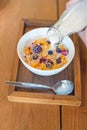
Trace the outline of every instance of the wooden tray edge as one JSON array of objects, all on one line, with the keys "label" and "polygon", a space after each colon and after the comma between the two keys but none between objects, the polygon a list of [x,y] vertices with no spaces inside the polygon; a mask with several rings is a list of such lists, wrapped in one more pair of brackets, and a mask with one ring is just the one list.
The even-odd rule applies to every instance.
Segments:
[{"label": "wooden tray edge", "polygon": [[[62,95],[60,99],[59,96],[57,98],[51,99],[37,99],[37,97],[33,98],[35,97],[29,97],[31,96],[26,97],[27,93],[24,92],[24,95],[22,95],[21,92],[16,92],[14,91],[15,87],[14,88],[10,87],[9,88],[8,100],[10,101],[14,101],[19,102],[19,101],[21,102],[26,102],[31,103],[32,100],[32,103],[40,103],[40,105],[42,101],[42,104],[48,104],[63,105],[76,106],[80,106],[81,104],[81,90],[80,93],[79,93],[78,89],[75,90],[77,94],[76,96],[69,96],[70,99],[67,98],[67,96],[63,97],[62,98]],[[19,60],[17,55],[17,53],[14,57],[15,60],[14,61],[16,60],[16,62],[13,63],[13,67],[12,71],[11,80],[12,80],[16,81],[16,77],[17,73]],[[25,26],[25,22],[23,21],[21,21],[20,27],[18,35],[18,41],[23,34],[24,26]],[[80,76],[79,78],[79,84],[80,82]],[[23,98],[25,94],[25,96],[24,100]],[[25,97],[26,98],[26,100],[24,101]],[[29,93],[28,94],[29,96]]]}]

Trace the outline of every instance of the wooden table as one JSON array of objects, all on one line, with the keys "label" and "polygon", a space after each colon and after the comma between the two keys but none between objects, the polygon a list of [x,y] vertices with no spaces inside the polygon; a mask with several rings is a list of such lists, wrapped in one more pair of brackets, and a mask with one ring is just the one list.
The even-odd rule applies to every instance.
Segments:
[{"label": "wooden table", "polygon": [[[86,130],[87,128],[87,122],[86,124],[87,118],[87,69],[87,51],[86,49],[80,40],[81,39],[78,40],[80,45],[81,50],[83,50],[81,53],[81,68],[82,76],[83,95],[83,103],[81,107],[60,106],[56,105],[39,105],[35,104],[19,103],[9,102],[7,98],[8,94],[8,87],[5,85],[5,81],[10,79],[11,76],[11,72],[13,64],[14,56],[14,52],[16,48],[17,37],[20,21],[22,17],[28,17],[32,18],[32,15],[28,16],[27,10],[28,8],[27,3],[26,5],[23,9],[26,10],[25,13],[22,11],[22,7],[25,2],[26,1],[22,0],[22,3],[16,0],[15,1],[8,0],[8,3],[2,4],[0,6],[0,129],[3,130],[55,130],[61,130],[59,129],[66,130]],[[49,19],[51,19],[50,17],[49,15]],[[54,19],[56,19],[55,16]]]}]

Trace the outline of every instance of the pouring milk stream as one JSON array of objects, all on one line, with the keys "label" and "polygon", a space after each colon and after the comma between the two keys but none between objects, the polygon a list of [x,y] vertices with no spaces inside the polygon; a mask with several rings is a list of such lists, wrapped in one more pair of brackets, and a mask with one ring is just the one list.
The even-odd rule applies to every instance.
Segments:
[{"label": "pouring milk stream", "polygon": [[83,29],[87,26],[87,0],[80,0],[73,4],[65,10],[59,19],[54,25],[49,28],[47,33],[48,37],[48,38],[52,44],[52,48],[56,43],[58,43],[62,41],[64,37],[68,35],[68,36],[77,32],[78,32]]}]

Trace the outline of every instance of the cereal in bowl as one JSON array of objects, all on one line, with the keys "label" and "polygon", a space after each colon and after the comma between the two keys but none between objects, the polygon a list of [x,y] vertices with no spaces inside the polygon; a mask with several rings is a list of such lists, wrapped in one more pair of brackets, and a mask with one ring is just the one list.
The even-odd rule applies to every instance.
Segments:
[{"label": "cereal in bowl", "polygon": [[24,47],[24,61],[32,67],[37,68],[35,69],[48,70],[52,70],[57,69],[63,66],[67,63],[67,56],[69,52],[68,48],[63,44],[60,44],[55,47],[55,49],[51,49],[51,42],[46,39],[47,38],[41,38],[43,39],[38,39],[34,41],[33,42],[28,44],[25,46]]}]

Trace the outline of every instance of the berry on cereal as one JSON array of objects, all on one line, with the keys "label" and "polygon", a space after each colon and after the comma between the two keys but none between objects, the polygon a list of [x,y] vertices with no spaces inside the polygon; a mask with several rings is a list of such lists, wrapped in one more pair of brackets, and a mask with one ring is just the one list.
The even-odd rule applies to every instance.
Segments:
[{"label": "berry on cereal", "polygon": [[56,63],[59,64],[61,63],[61,58],[59,56],[56,60]]},{"label": "berry on cereal", "polygon": [[48,52],[49,55],[52,55],[53,53],[52,49],[51,51],[50,49]]},{"label": "berry on cereal", "polygon": [[47,60],[43,57],[40,58],[40,63],[45,62]]},{"label": "berry on cereal", "polygon": [[69,51],[67,50],[63,50],[62,49],[61,54],[66,56],[67,54],[68,56]]},{"label": "berry on cereal", "polygon": [[56,46],[56,51],[57,53],[61,53],[61,49],[57,47]]},{"label": "berry on cereal", "polygon": [[47,62],[46,65],[47,68],[51,68],[52,67],[52,63],[51,62]]},{"label": "berry on cereal", "polygon": [[38,55],[36,54],[34,54],[33,57],[34,60],[37,60],[38,59]]},{"label": "berry on cereal", "polygon": [[33,52],[38,53],[39,53],[43,50],[42,49],[40,45],[37,45],[33,47]]},{"label": "berry on cereal", "polygon": [[52,50],[51,47],[51,42],[49,41],[45,38],[40,38],[42,39],[38,39],[34,41],[33,40],[31,44],[30,42],[27,46],[24,47],[24,59],[26,63],[33,67],[37,69],[46,70],[50,70],[57,69],[61,67],[65,64],[67,63],[67,56],[69,52],[68,48],[63,44],[62,43],[55,47],[56,48]]}]

